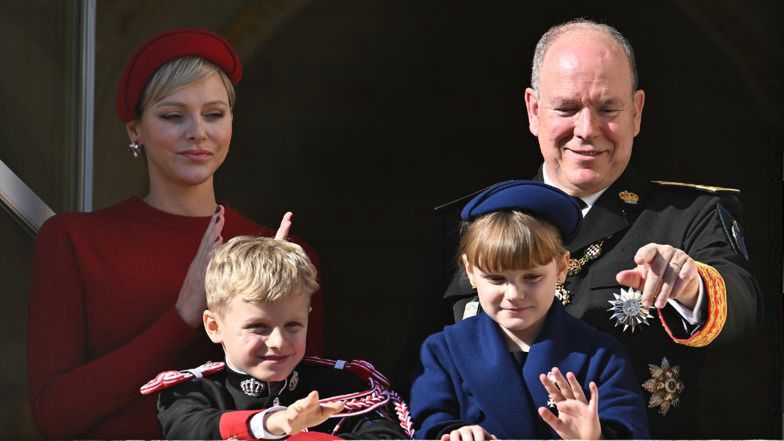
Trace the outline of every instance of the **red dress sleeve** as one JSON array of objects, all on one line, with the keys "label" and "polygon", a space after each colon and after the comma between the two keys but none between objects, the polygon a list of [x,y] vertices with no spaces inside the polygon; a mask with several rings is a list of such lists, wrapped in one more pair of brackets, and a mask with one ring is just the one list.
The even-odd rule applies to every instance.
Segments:
[{"label": "red dress sleeve", "polygon": [[[85,291],[76,252],[81,244],[71,228],[81,220],[74,215],[60,215],[44,223],[36,242],[32,288],[29,307],[28,334],[28,382],[30,403],[34,419],[42,435],[47,438],[72,438],[87,431],[100,421],[139,398],[139,386],[149,379],[150,373],[170,368],[180,350],[197,337],[197,332],[182,321],[173,306],[141,333],[112,352],[90,359],[87,346],[90,321],[85,304]],[[130,262],[139,257],[131,254],[126,256]]]}]

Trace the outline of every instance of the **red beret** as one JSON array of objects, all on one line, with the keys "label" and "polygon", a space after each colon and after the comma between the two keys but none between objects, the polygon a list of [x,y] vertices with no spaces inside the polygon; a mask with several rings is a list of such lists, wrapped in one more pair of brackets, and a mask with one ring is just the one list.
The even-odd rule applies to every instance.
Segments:
[{"label": "red beret", "polygon": [[186,56],[197,56],[212,62],[224,71],[233,85],[238,83],[242,75],[242,66],[238,55],[231,45],[222,37],[210,31],[202,29],[174,29],[157,35],[142,44],[134,51],[122,73],[119,84],[116,99],[116,107],[119,118],[123,122],[129,122],[134,119],[138,101],[149,80],[160,67],[172,60]]}]

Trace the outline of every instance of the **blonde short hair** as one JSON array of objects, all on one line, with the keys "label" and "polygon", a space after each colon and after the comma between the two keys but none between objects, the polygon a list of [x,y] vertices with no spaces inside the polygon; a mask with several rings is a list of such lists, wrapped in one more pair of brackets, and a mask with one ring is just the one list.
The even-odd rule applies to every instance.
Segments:
[{"label": "blonde short hair", "polygon": [[315,268],[300,246],[291,242],[262,237],[244,236],[237,236],[215,250],[208,265],[205,280],[207,306],[211,311],[220,312],[236,296],[249,303],[273,302],[284,297],[295,295],[310,295],[318,289]]},{"label": "blonde short hair", "polygon": [[140,96],[135,114],[138,120],[144,110],[183,87],[201,80],[214,73],[218,73],[227,91],[229,106],[233,109],[236,98],[235,89],[227,75],[216,65],[200,57],[194,56],[185,56],[170,61],[158,69],[151,78]]},{"label": "blonde short hair", "polygon": [[550,223],[522,212],[513,210],[504,210],[488,213],[475,219],[469,223],[464,223],[461,229],[461,239],[458,252],[458,259],[465,255],[468,263],[486,272],[494,272],[506,270],[521,270],[550,263],[554,259],[562,256],[566,253],[559,231]]}]

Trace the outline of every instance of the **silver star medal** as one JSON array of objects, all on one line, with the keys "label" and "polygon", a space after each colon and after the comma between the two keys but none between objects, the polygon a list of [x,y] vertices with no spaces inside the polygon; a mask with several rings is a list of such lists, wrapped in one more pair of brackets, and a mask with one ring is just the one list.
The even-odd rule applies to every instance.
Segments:
[{"label": "silver star medal", "polygon": [[649,325],[648,319],[653,317],[648,308],[643,307],[642,302],[642,292],[630,288],[627,290],[621,289],[621,294],[613,293],[615,300],[608,301],[612,306],[607,310],[613,312],[611,319],[616,319],[615,326],[623,325],[623,333],[630,327],[633,334],[637,326],[641,326],[642,324]]}]

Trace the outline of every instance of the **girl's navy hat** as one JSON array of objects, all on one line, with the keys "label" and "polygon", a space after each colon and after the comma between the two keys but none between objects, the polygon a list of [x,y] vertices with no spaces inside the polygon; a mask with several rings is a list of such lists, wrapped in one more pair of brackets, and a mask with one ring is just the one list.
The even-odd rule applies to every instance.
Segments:
[{"label": "girl's navy hat", "polygon": [[569,243],[576,237],[582,227],[582,214],[580,206],[573,198],[559,189],[541,182],[525,180],[513,180],[496,184],[484,190],[468,202],[462,211],[461,216],[463,220],[470,221],[480,216],[491,212],[503,210],[518,210],[546,220],[558,229],[565,244]]}]

